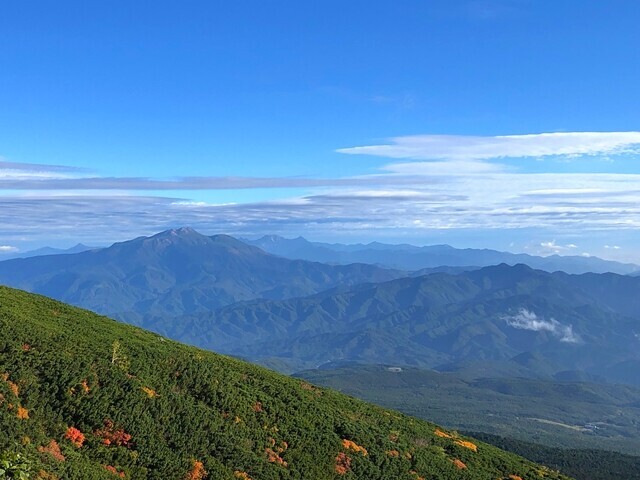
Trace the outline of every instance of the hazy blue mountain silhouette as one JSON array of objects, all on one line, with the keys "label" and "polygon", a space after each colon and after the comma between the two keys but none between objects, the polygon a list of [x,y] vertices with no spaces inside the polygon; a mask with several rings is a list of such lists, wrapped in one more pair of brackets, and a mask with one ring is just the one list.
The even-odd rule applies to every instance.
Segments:
[{"label": "hazy blue mountain silhouette", "polygon": [[548,273],[522,265],[510,266],[503,264],[457,275],[441,273],[380,283],[338,288],[307,297],[276,301],[258,300],[231,305],[210,314],[186,316],[178,320],[159,320],[145,326],[188,342],[263,362],[282,369],[314,368],[326,362],[349,361],[423,366],[477,375],[483,373],[544,377],[604,379],[640,385],[640,278],[610,274],[570,275],[562,272]]},{"label": "hazy blue mountain silhouette", "polygon": [[340,285],[351,285],[364,282],[389,280],[405,274],[365,264],[334,266],[300,260],[291,260],[275,256],[226,235],[205,236],[189,228],[167,230],[151,237],[143,237],[115,244],[110,247],[68,255],[52,255],[0,262],[0,283],[46,295],[73,304],[132,321],[146,315],[173,316],[188,313],[209,311],[238,301],[259,298],[280,299],[311,294]]},{"label": "hazy blue mountain silhouette", "polygon": [[268,252],[288,258],[302,259],[329,263],[346,264],[357,262],[377,264],[391,268],[414,270],[444,266],[455,267],[467,267],[472,266],[481,267],[505,263],[511,265],[522,263],[534,268],[551,272],[556,271],[564,271],[568,273],[584,273],[588,272],[601,273],[610,272],[622,274],[640,273],[640,266],[605,260],[595,257],[553,255],[545,257],[510,253],[487,249],[460,249],[447,245],[436,245],[419,247],[406,244],[393,245],[374,242],[367,244],[332,244],[308,241],[301,237],[289,239],[274,235],[269,235],[258,239],[245,241]]}]

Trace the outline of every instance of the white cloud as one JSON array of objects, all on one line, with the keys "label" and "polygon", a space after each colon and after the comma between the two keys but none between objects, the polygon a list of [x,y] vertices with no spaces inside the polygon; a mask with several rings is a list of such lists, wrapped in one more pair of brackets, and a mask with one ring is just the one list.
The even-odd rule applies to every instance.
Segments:
[{"label": "white cloud", "polygon": [[532,254],[541,256],[556,255],[575,255],[579,246],[574,243],[559,243],[555,240],[545,241],[535,243],[531,243],[524,248]]},{"label": "white cloud", "polygon": [[517,314],[503,317],[509,326],[518,329],[541,332],[548,332],[561,341],[567,343],[579,343],[581,340],[579,336],[574,333],[571,325],[564,325],[552,318],[549,321],[539,317],[533,312],[523,308]]},{"label": "white cloud", "polygon": [[568,132],[494,136],[425,135],[404,136],[391,138],[389,144],[353,147],[338,149],[339,153],[372,155],[390,158],[399,158],[419,160],[483,160],[503,158],[594,155],[612,155],[624,153],[637,152],[640,145],[640,132],[632,131],[628,132]]},{"label": "white cloud", "polygon": [[13,246],[4,245],[0,245],[0,254],[5,253],[10,253],[17,252],[18,250],[18,248]]},{"label": "white cloud", "polygon": [[621,248],[620,246],[616,245],[605,245],[604,248],[607,249],[620,250]]}]

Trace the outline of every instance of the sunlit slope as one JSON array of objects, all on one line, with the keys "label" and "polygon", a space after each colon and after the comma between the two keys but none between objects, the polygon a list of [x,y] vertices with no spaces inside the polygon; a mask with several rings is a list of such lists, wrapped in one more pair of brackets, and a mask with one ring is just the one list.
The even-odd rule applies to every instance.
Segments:
[{"label": "sunlit slope", "polygon": [[123,478],[142,479],[367,479],[514,479],[564,478],[559,474],[487,445],[467,439],[424,422],[236,360],[169,341],[151,333],[36,295],[0,286],[0,452],[20,451],[40,478],[81,479]]}]

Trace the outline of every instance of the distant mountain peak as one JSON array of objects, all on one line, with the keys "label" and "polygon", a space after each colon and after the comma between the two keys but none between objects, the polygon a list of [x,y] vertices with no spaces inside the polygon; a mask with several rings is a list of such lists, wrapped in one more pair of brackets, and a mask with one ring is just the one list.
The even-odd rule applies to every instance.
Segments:
[{"label": "distant mountain peak", "polygon": [[284,240],[284,238],[278,235],[263,235],[258,241],[278,242],[279,241]]},{"label": "distant mountain peak", "polygon": [[170,235],[186,235],[199,234],[197,231],[190,227],[186,226],[185,227],[181,227],[172,229],[160,233],[166,233]]},{"label": "distant mountain peak", "polygon": [[174,228],[163,231],[149,237],[141,237],[144,238],[155,239],[178,238],[191,238],[198,237],[209,238],[190,227],[181,227],[177,228]]}]

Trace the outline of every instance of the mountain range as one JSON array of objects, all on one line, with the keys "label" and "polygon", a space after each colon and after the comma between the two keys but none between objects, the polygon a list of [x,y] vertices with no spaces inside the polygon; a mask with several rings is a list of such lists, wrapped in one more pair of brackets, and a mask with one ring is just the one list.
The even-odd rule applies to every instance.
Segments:
[{"label": "mountain range", "polygon": [[424,366],[449,371],[466,371],[478,377],[484,373],[566,379],[621,382],[640,385],[640,278],[611,274],[570,275],[562,272],[550,273],[532,269],[523,265],[509,266],[505,264],[455,275],[443,273],[397,279],[387,282],[337,288],[307,297],[276,301],[258,300],[231,305],[210,313],[150,324],[150,328],[207,348],[217,349],[290,371],[338,361]]},{"label": "mountain range", "polygon": [[258,298],[281,299],[312,294],[340,285],[351,285],[372,281],[384,281],[405,275],[405,273],[364,264],[344,265],[329,265],[301,260],[291,260],[275,256],[226,235],[205,236],[189,228],[167,230],[151,237],[142,237],[103,248],[69,255],[54,255],[11,260],[0,262],[0,283],[49,296],[82,307],[130,321],[157,316],[166,317],[198,312],[207,312],[235,302]]},{"label": "mountain range", "polygon": [[301,237],[289,239],[274,235],[267,235],[255,240],[243,240],[270,253],[288,258],[342,264],[361,262],[405,270],[416,270],[443,266],[456,267],[481,267],[505,263],[510,265],[525,264],[533,268],[548,271],[563,271],[569,273],[599,273],[640,274],[640,266],[632,264],[605,260],[596,257],[551,255],[544,257],[525,254],[517,254],[487,249],[455,248],[448,245],[417,246],[406,244],[393,245],[376,242],[365,244],[346,244],[311,242]]},{"label": "mountain range", "polygon": [[39,256],[69,254],[80,253],[86,251],[101,248],[99,247],[92,247],[79,243],[74,246],[66,249],[62,249],[51,247],[44,247],[33,250],[23,252],[5,253],[0,256],[0,260],[8,260],[16,258],[27,258]]},{"label": "mountain range", "polygon": [[520,265],[499,265],[466,271],[448,267],[439,272],[422,275],[365,264],[331,265],[276,256],[226,235],[204,236],[187,227],[115,244],[107,248],[66,255],[55,255],[0,262],[0,282],[107,314],[191,344],[256,361],[288,373],[333,362],[348,361],[420,366],[478,377],[490,372],[494,375],[640,384],[640,277],[614,274],[547,272]]}]

